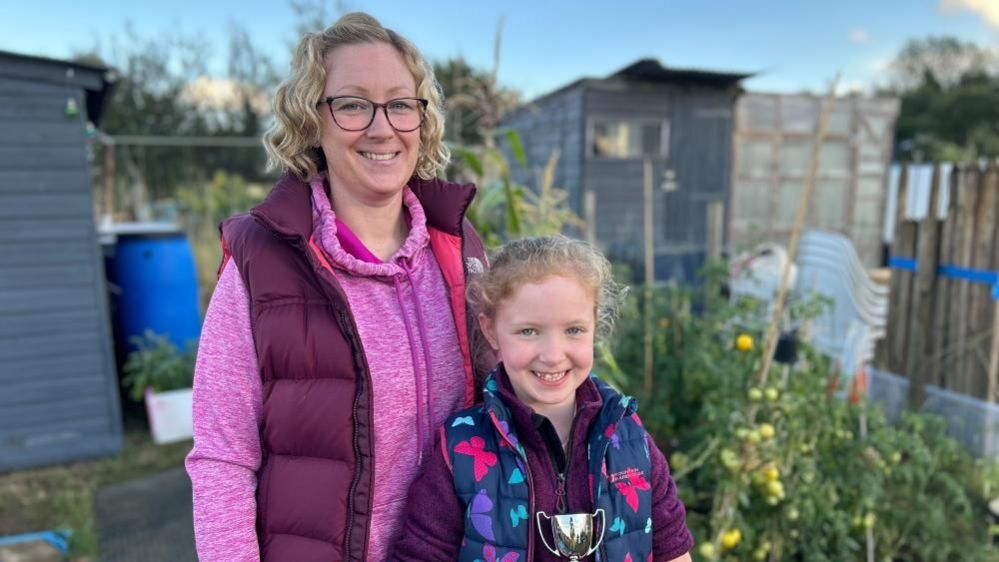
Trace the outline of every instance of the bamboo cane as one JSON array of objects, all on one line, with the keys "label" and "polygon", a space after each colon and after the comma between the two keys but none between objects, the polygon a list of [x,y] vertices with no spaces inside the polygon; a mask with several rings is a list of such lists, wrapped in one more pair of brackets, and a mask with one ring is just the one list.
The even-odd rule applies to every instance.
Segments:
[{"label": "bamboo cane", "polygon": [[835,102],[835,93],[839,78],[838,74],[833,80],[825,100],[825,104],[820,115],[819,126],[812,149],[809,171],[793,227],[788,247],[788,258],[784,266],[781,280],[763,350],[763,355],[757,379],[761,387],[766,384],[777,340],[779,323],[782,315],[787,294],[791,267],[795,259],[801,232],[808,212],[811,196],[815,186],[818,172],[821,148],[826,136],[830,115]]}]

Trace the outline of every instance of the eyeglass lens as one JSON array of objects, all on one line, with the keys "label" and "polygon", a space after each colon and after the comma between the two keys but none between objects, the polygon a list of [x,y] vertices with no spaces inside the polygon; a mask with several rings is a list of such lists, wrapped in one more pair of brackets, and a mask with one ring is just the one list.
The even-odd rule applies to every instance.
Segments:
[{"label": "eyeglass lens", "polygon": [[416,129],[421,125],[423,114],[420,101],[415,98],[402,98],[388,101],[384,104],[376,104],[367,99],[356,97],[339,97],[329,102],[330,110],[335,121],[342,128],[349,131],[358,131],[366,129],[373,121],[375,113],[379,107],[384,107],[390,125],[395,129],[401,132],[408,132]]}]

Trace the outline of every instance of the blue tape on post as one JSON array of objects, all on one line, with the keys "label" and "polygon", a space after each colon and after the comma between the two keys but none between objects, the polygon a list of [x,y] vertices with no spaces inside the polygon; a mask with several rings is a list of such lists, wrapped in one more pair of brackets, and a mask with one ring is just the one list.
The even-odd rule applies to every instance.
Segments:
[{"label": "blue tape on post", "polygon": [[995,272],[966,268],[950,265],[940,265],[938,268],[938,274],[945,277],[995,285],[999,282],[999,273]]},{"label": "blue tape on post", "polygon": [[68,552],[68,537],[71,531],[48,531],[29,533],[0,537],[0,546],[23,543],[25,542],[42,541],[46,542],[58,550],[65,556]]},{"label": "blue tape on post", "polygon": [[999,301],[999,272],[973,269],[950,265],[940,265],[937,271],[940,276],[972,282],[981,283],[992,285],[992,298]]},{"label": "blue tape on post", "polygon": [[910,258],[897,257],[893,256],[888,259],[888,264],[891,268],[915,272],[917,269],[917,260]]}]

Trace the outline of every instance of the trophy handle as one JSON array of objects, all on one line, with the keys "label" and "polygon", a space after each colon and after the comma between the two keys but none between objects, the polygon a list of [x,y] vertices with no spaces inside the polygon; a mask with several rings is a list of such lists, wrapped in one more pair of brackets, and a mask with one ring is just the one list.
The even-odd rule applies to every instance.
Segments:
[{"label": "trophy handle", "polygon": [[604,509],[600,508],[595,511],[593,515],[596,517],[599,513],[601,521],[601,528],[600,537],[593,545],[584,556],[589,556],[598,549],[602,542],[606,528],[606,515]]},{"label": "trophy handle", "polygon": [[537,525],[540,537],[543,544],[550,552],[556,556],[560,556],[559,552],[550,546],[547,542],[542,524],[542,516],[550,522],[551,518],[541,511],[538,511],[536,515]]}]

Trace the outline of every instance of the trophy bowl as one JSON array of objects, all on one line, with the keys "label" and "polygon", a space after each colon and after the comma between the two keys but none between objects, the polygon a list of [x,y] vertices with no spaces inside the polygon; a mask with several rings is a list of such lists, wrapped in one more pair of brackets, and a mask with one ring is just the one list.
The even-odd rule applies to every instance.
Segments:
[{"label": "trophy bowl", "polygon": [[[537,512],[537,522],[540,536],[545,547],[556,556],[567,558],[571,561],[576,561],[591,554],[598,549],[604,537],[605,523],[604,509],[598,509],[593,513],[560,514],[549,516],[543,512]],[[548,542],[543,522],[546,518],[549,522],[555,545],[554,549]],[[594,519],[600,515],[600,536],[594,542]]]}]

